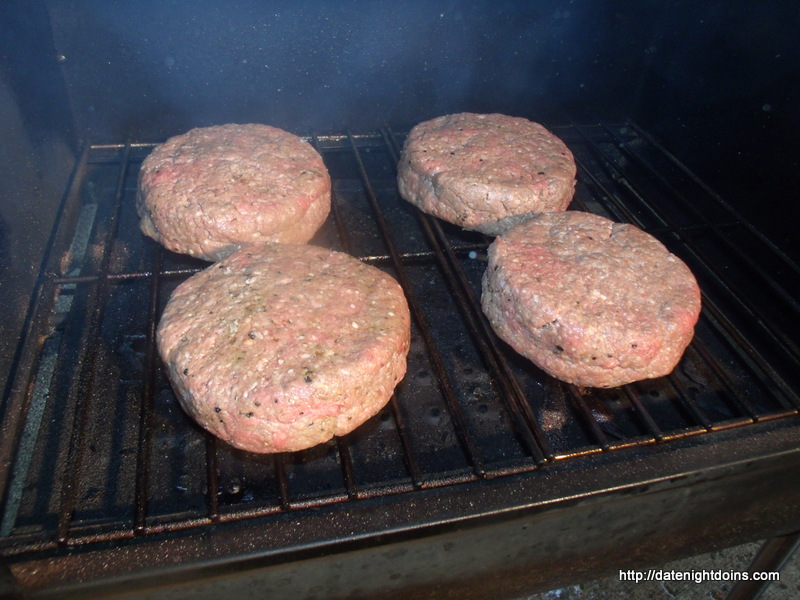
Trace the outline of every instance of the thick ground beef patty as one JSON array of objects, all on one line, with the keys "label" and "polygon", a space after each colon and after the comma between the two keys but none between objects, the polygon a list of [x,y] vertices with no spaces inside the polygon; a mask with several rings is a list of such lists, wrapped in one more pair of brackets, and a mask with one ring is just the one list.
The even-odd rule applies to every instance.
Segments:
[{"label": "thick ground beef patty", "polygon": [[522,118],[496,114],[459,113],[441,117],[418,124],[411,131],[404,145],[398,167],[398,185],[401,196],[425,212],[467,229],[477,230],[488,235],[499,235],[510,227],[540,213],[566,210],[574,194],[576,168],[572,154],[565,144],[541,125]]},{"label": "thick ground beef patty", "polygon": [[614,387],[638,380],[662,376],[672,372],[692,338],[701,307],[700,290],[690,269],[652,236],[629,224],[620,224],[590,213],[569,211],[540,215],[495,239],[489,248],[489,262],[483,279],[482,308],[497,334],[515,349],[554,377],[580,386],[595,387]]},{"label": "thick ground beef patty", "polygon": [[170,298],[157,329],[158,347],[181,405],[202,427],[237,448],[260,453],[302,450],[349,432],[377,413],[388,402],[397,383],[404,377],[410,338],[410,316],[403,290],[391,276],[348,255],[308,245],[261,244],[248,246],[180,283]]},{"label": "thick ground beef patty", "polygon": [[291,133],[262,124],[228,124],[190,130],[159,145],[144,161],[140,170],[137,206],[142,231],[171,250],[211,261],[219,260],[245,244],[263,242],[304,243],[310,240],[325,220],[330,210],[331,184],[330,177],[321,157],[311,145]]}]

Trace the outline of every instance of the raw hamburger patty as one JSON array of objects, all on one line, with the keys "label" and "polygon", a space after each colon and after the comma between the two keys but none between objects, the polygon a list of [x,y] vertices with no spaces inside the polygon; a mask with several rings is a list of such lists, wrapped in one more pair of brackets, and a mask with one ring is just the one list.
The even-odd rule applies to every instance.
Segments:
[{"label": "raw hamburger patty", "polygon": [[403,291],[393,277],[346,254],[307,245],[260,244],[248,246],[180,283],[170,298],[157,329],[158,348],[182,407],[204,428],[237,448],[260,453],[302,450],[349,432],[380,411],[405,373],[410,337],[410,316]]},{"label": "raw hamburger patty", "polygon": [[690,269],[652,236],[629,224],[620,224],[590,213],[569,211],[541,215],[512,229],[490,245],[488,266],[483,278],[482,307],[496,333],[515,349],[554,377],[580,386],[595,387],[614,387],[638,380],[663,376],[672,371],[692,338],[701,307],[700,290]]},{"label": "raw hamburger patty", "polygon": [[496,114],[459,113],[441,117],[418,124],[411,131],[404,145],[398,168],[398,185],[401,196],[425,212],[467,229],[477,230],[488,235],[499,235],[510,227],[540,213],[566,210],[574,194],[576,168],[572,154],[565,144],[541,125],[522,118]]},{"label": "raw hamburger patty", "polygon": [[304,243],[310,240],[326,218],[330,209],[331,181],[321,157],[312,146],[294,135],[280,129],[260,124],[229,124],[195,129],[170,139],[156,148],[144,161],[140,170],[137,206],[142,231],[171,250],[211,261],[219,260],[245,244],[259,242]]}]

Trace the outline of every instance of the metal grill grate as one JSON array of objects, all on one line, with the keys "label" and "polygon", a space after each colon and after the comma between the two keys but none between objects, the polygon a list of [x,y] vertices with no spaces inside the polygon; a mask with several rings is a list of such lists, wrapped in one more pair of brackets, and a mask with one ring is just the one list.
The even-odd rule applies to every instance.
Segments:
[{"label": "metal grill grate", "polygon": [[548,377],[496,338],[479,310],[480,284],[490,240],[419,213],[397,196],[395,166],[404,137],[392,131],[311,137],[310,142],[321,152],[333,178],[333,210],[314,243],[352,254],[394,275],[407,293],[413,320],[408,373],[385,410],[354,433],[305,452],[260,457],[233,450],[195,427],[176,404],[154,346],[154,330],[164,305],[175,285],[207,264],[167,252],[140,234],[134,206],[138,168],[153,144],[98,145],[85,148],[65,197],[14,366],[14,380],[4,399],[0,455],[10,457],[0,473],[2,508],[0,554],[5,556],[140,537],[291,512],[297,509],[478,482],[527,473],[533,478],[553,464],[572,461],[578,469],[584,456],[633,447],[650,448],[686,438],[797,416],[800,364],[798,303],[790,291],[800,289],[800,269],[644,132],[630,123],[554,127],[574,153],[580,170],[574,208],[633,223],[655,235],[692,268],[703,291],[704,306],[695,339],[672,375],[611,390],[581,390]]}]

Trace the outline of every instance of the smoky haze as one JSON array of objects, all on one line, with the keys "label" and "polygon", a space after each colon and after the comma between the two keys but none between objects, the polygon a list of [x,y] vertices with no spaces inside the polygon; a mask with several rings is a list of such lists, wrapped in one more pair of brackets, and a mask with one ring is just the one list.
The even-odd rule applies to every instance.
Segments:
[{"label": "smoky haze", "polygon": [[[55,41],[79,129],[99,140],[129,135],[159,138],[192,127],[224,122],[261,121],[299,132],[373,128],[389,122],[401,128],[440,114],[462,110],[502,112],[546,120],[568,103],[578,104],[588,91],[597,60],[593,48],[602,34],[589,26],[600,17],[588,2],[581,8],[565,2],[319,2],[85,2],[50,2]],[[595,31],[588,40],[585,31]]]}]

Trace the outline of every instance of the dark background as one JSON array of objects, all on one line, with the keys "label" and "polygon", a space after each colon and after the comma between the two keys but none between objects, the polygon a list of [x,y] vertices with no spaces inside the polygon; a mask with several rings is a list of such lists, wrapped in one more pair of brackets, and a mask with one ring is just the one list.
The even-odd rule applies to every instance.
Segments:
[{"label": "dark background", "polygon": [[600,2],[593,0],[523,2],[249,1],[207,1],[11,0],[0,4],[0,292],[8,308],[0,318],[0,364],[6,364],[15,344],[56,207],[81,144],[160,140],[193,127],[229,122],[265,122],[301,135],[370,130],[386,125],[401,131],[420,121],[454,111],[503,112],[554,125],[568,121],[631,119],[646,129],[786,251],[795,254],[800,152],[800,5],[796,2],[676,1]]}]

